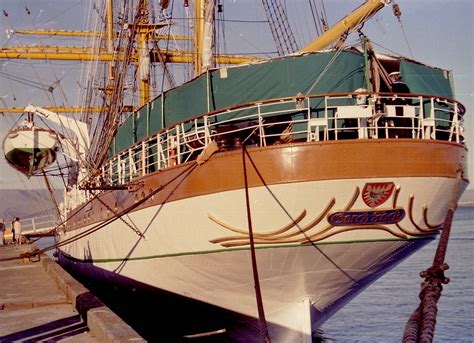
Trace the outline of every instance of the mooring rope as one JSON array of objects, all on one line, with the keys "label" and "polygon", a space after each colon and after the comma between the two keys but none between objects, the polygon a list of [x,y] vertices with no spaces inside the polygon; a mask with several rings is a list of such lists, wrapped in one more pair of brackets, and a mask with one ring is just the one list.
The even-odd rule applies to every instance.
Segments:
[{"label": "mooring rope", "polygon": [[256,297],[258,313],[261,331],[263,342],[267,343],[271,342],[270,339],[264,310],[262,297],[261,292],[256,258],[251,215],[249,195],[246,162],[246,156],[248,153],[245,146],[243,143],[242,148],[243,172],[244,176],[246,205],[248,225],[250,242],[251,256],[252,262],[252,267]]},{"label": "mooring rope", "polygon": [[461,182],[459,176],[456,181],[452,195],[449,208],[443,226],[443,228],[433,262],[432,266],[426,270],[420,273],[420,276],[426,280],[421,284],[421,289],[419,297],[421,301],[420,304],[410,317],[405,327],[402,343],[430,343],[433,341],[438,311],[437,304],[443,289],[442,284],[449,284],[449,278],[445,277],[444,272],[450,267],[444,262],[447,250],[452,223],[458,195]]}]

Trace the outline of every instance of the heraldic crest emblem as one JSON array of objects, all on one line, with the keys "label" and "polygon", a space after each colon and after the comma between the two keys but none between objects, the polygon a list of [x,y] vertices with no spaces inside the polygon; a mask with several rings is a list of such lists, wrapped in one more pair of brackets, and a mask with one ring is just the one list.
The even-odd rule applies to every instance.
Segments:
[{"label": "heraldic crest emblem", "polygon": [[380,183],[367,183],[364,188],[362,192],[362,196],[364,203],[368,206],[372,208],[379,206],[389,199],[392,193],[395,186],[393,182],[382,182]]}]

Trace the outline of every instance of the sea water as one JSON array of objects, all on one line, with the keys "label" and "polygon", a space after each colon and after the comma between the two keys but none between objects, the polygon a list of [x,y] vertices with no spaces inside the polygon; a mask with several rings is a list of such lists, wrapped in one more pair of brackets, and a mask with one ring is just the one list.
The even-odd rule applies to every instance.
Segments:
[{"label": "sea water", "polygon": [[[403,335],[405,325],[410,316],[420,303],[419,297],[420,285],[423,280],[418,273],[431,266],[438,243],[438,239],[429,244],[400,264],[368,288],[326,322],[322,327],[323,335],[330,342],[400,342]],[[474,342],[474,207],[460,207],[456,210],[445,262],[451,267],[444,273],[450,280],[449,284],[445,285],[438,305],[438,314],[434,342]]]}]

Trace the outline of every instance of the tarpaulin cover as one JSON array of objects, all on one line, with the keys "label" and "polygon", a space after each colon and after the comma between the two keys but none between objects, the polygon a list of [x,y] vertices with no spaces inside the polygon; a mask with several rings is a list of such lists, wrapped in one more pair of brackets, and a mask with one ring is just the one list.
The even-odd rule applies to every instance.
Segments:
[{"label": "tarpaulin cover", "polygon": [[115,149],[114,153],[120,152],[131,145],[133,145],[136,141],[134,129],[134,116],[132,116],[127,120],[126,120],[118,130],[114,140],[114,149]]},{"label": "tarpaulin cover", "polygon": [[202,115],[208,112],[235,105],[268,99],[294,96],[298,94],[312,94],[350,92],[364,86],[364,58],[360,53],[353,51],[344,51],[340,52],[327,52],[279,58],[263,62],[222,69],[212,70],[174,89],[167,91],[163,97],[159,96],[140,110],[140,115],[135,114],[120,127],[116,136],[114,154],[131,144],[131,137],[136,142],[155,132],[184,120]]},{"label": "tarpaulin cover", "polygon": [[453,92],[451,78],[451,73],[448,71],[423,65],[420,64],[402,60],[400,63],[400,73],[404,81],[409,88],[411,93],[433,95],[446,97],[452,99],[453,97]]},{"label": "tarpaulin cover", "polygon": [[[111,149],[114,154],[126,148],[136,142],[164,128],[179,122],[230,106],[268,99],[294,96],[300,94],[314,94],[351,92],[364,86],[364,56],[356,51],[343,51],[341,52],[325,52],[279,58],[257,63],[210,71],[176,88],[169,90],[146,105],[122,124],[118,131]],[[405,60],[400,61],[400,72],[411,93],[432,95],[453,98],[451,72]],[[323,107],[323,100],[313,99],[311,105],[314,114]],[[248,112],[242,111],[228,115],[234,117],[244,115]],[[425,108],[425,112],[429,114],[429,108]]]},{"label": "tarpaulin cover", "polygon": [[[404,81],[407,85],[412,93],[419,94],[425,94],[446,97],[451,99],[455,96],[453,94],[454,92],[452,86],[451,73],[448,71],[402,60],[400,64],[400,72]],[[441,102],[437,102],[435,107],[444,108],[443,110],[436,110],[435,108],[434,115],[436,121],[435,125],[438,130],[449,130],[451,118],[448,111],[445,111],[452,105],[444,104]],[[430,101],[425,100],[423,104],[423,109],[425,117],[429,117],[432,109]]]}]

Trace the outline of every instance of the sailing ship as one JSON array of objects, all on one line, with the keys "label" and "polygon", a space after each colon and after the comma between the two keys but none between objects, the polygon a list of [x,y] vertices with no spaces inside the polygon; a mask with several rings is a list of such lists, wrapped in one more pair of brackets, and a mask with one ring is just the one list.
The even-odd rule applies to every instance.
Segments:
[{"label": "sailing ship", "polygon": [[[290,34],[278,44],[280,56],[273,58],[213,55],[213,20],[222,7],[221,1],[195,1],[194,51],[190,53],[167,50],[162,43],[183,38],[161,33],[172,24],[167,17],[153,23],[145,1],[139,1],[133,16],[122,16],[121,32],[114,32],[112,1],[106,1],[106,30],[102,34],[90,34],[99,46],[77,54],[89,53],[99,61],[108,61],[107,80],[101,100],[102,115],[93,117],[91,109],[82,116],[90,131],[75,130],[70,145],[77,154],[61,210],[62,216],[57,232],[60,263],[76,273],[103,283],[149,287],[161,294],[227,311],[234,322],[225,335],[239,341],[261,341],[262,332],[276,342],[311,341],[313,331],[335,312],[383,274],[436,237],[449,209],[453,208],[468,183],[463,123],[464,108],[453,96],[451,72],[403,57],[376,53],[363,34],[359,47],[344,47],[344,39],[390,1],[368,0],[304,48],[294,49]],[[168,63],[193,62],[195,77],[150,98],[150,66],[159,63],[168,82],[173,85]],[[138,78],[139,106],[127,106],[127,76],[135,63],[134,75]],[[401,74],[410,91],[397,91],[390,75]],[[272,7],[280,1],[263,1],[270,22],[274,24]],[[46,117],[53,112],[32,105],[27,112]],[[285,26],[272,25],[272,32],[277,37]],[[198,328],[186,334],[200,334]]]}]

